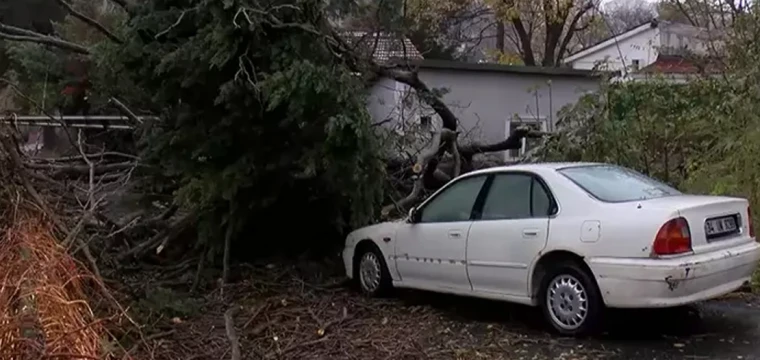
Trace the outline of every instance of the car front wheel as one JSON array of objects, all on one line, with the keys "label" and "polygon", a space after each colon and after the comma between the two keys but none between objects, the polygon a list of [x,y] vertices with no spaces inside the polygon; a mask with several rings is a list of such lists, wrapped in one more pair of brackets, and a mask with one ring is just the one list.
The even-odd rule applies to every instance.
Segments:
[{"label": "car front wheel", "polygon": [[359,255],[355,276],[357,277],[360,289],[365,295],[373,297],[382,296],[388,293],[391,287],[391,278],[383,257],[378,249],[370,248]]},{"label": "car front wheel", "polygon": [[594,279],[583,269],[574,263],[570,262],[553,266],[544,278],[540,300],[542,309],[545,317],[552,326],[554,330],[563,335],[574,336],[588,335],[597,330],[600,320],[600,315],[604,306]]}]

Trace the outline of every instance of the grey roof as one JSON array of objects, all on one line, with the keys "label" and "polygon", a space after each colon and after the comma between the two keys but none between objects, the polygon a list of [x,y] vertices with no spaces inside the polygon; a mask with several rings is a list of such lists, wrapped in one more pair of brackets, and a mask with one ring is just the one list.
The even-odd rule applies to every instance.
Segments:
[{"label": "grey roof", "polygon": [[346,31],[343,34],[347,42],[363,52],[365,56],[371,56],[373,60],[379,63],[386,63],[393,60],[403,59],[412,60],[420,60],[425,58],[422,55],[410,40],[405,37],[401,38],[392,34],[378,32],[356,31]]},{"label": "grey roof", "polygon": [[489,63],[472,63],[444,60],[418,60],[414,61],[396,61],[392,63],[403,66],[406,65],[422,69],[435,69],[457,71],[488,72],[533,75],[543,75],[581,77],[600,77],[605,73],[591,70],[574,69],[565,67],[545,67],[495,64]]}]

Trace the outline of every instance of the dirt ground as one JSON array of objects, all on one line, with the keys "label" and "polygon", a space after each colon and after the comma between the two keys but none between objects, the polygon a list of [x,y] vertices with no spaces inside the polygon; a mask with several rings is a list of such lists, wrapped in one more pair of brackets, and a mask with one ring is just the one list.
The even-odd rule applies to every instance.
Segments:
[{"label": "dirt ground", "polygon": [[[174,298],[155,299],[165,308],[157,318],[152,335],[147,335],[141,348],[140,359],[232,359],[231,345],[225,324],[225,312],[234,320],[234,329],[240,344],[241,359],[568,359],[712,359],[760,359],[760,348],[752,345],[760,335],[760,297],[748,294],[735,294],[695,306],[655,311],[611,311],[607,313],[605,331],[599,336],[587,339],[561,338],[546,332],[538,309],[504,303],[415,291],[399,291],[392,297],[380,300],[364,298],[345,285],[337,274],[326,276],[317,271],[271,265],[240,269],[240,280],[222,291],[218,289],[203,298],[170,292]],[[154,295],[162,291],[151,290]]]}]

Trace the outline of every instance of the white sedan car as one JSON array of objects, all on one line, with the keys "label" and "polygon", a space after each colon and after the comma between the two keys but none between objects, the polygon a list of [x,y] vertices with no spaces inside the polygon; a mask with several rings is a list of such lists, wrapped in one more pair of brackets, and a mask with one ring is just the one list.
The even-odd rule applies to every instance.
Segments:
[{"label": "white sedan car", "polygon": [[550,164],[546,163],[491,168],[466,174],[453,180],[411,211],[408,218],[358,229],[348,235],[342,256],[348,278],[357,279],[362,291],[369,295],[380,295],[393,287],[409,288],[502,300],[541,307],[546,318],[555,330],[564,335],[583,335],[595,330],[605,307],[622,308],[672,307],[717,297],[736,290],[749,280],[760,259],[760,245],[756,242],[747,199],[728,197],[686,195],[669,186],[626,168],[607,164],[587,163]]}]

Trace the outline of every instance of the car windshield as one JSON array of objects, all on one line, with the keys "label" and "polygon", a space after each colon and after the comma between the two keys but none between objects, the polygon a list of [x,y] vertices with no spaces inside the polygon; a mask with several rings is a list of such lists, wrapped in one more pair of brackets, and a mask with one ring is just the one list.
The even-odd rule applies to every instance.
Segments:
[{"label": "car windshield", "polygon": [[649,199],[682,194],[679,191],[665,184],[632,170],[617,166],[605,165],[593,165],[589,166],[580,166],[563,168],[558,171],[594,197],[604,202],[622,202]]}]

